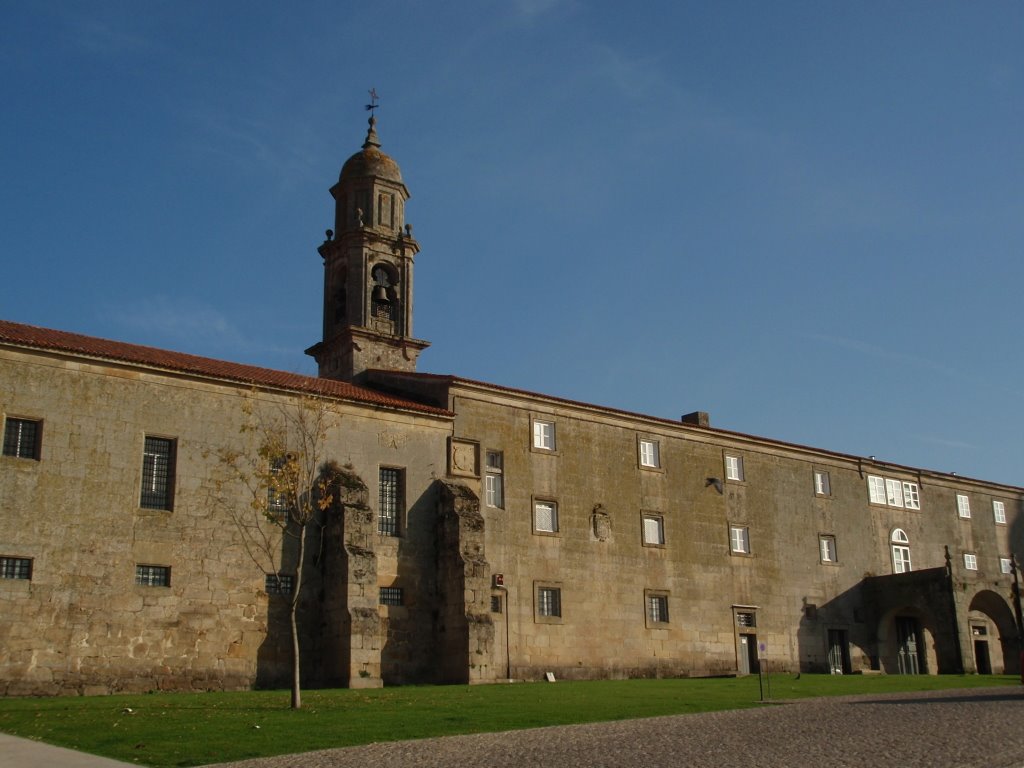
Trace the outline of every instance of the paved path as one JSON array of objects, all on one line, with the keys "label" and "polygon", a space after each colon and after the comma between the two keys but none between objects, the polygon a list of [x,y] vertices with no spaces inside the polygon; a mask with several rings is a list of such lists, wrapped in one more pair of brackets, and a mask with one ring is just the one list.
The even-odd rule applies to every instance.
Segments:
[{"label": "paved path", "polygon": [[[426,768],[526,768],[549,766],[557,768],[770,768],[873,768],[880,765],[901,768],[1024,768],[1024,687],[1007,687],[911,694],[871,695],[799,701],[759,709],[689,715],[378,744],[221,764],[221,768]],[[0,734],[0,767],[5,768],[119,768],[127,764]]]},{"label": "paved path", "polygon": [[379,744],[222,764],[222,768],[452,768],[520,768],[550,766],[557,768],[819,768],[873,768],[877,766],[963,768],[1024,768],[1024,687],[1007,687],[911,694],[873,695],[809,700],[750,710],[710,713]]}]

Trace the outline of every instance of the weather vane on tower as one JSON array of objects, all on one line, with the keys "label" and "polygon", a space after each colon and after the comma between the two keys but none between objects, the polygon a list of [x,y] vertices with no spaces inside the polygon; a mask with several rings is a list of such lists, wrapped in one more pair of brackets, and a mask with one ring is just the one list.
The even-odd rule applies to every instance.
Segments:
[{"label": "weather vane on tower", "polygon": [[378,96],[376,92],[375,88],[371,88],[368,92],[370,96],[370,103],[365,105],[365,109],[371,112],[371,117],[375,116],[374,115],[374,110],[379,107],[378,100]]}]

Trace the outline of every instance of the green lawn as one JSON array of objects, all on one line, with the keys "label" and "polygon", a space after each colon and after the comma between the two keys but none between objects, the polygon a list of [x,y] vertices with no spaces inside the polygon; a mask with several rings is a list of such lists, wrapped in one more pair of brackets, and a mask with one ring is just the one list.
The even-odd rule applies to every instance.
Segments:
[{"label": "green lawn", "polygon": [[[149,766],[185,766],[383,741],[749,707],[760,705],[758,677],[739,678],[537,683],[478,686],[401,687],[366,691],[346,690],[305,691],[302,711],[289,710],[287,691],[13,699],[0,699],[0,731]],[[773,675],[770,680],[771,698],[780,699],[862,693],[878,693],[1021,684],[1016,676],[881,676]]]}]

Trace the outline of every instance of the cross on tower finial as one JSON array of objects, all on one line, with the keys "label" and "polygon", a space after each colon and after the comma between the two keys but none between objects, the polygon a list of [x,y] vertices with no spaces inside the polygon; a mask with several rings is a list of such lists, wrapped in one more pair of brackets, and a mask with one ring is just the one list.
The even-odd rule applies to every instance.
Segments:
[{"label": "cross on tower finial", "polygon": [[374,110],[379,107],[378,100],[378,96],[376,93],[375,88],[371,88],[368,92],[370,96],[370,104],[365,105],[365,109],[371,112],[371,117],[374,116]]}]

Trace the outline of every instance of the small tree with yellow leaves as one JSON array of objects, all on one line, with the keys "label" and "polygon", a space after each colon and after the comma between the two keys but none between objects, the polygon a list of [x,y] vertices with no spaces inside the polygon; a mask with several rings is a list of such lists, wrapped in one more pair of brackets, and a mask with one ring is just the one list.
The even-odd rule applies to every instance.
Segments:
[{"label": "small tree with yellow leaves", "polygon": [[[324,453],[328,431],[341,420],[325,397],[299,396],[289,403],[262,403],[254,392],[242,406],[246,418],[241,433],[255,439],[255,452],[222,447],[212,451],[221,470],[214,484],[214,504],[226,512],[236,527],[245,551],[258,568],[276,581],[277,592],[287,597],[291,640],[292,669],[291,708],[301,709],[300,658],[300,639],[297,616],[303,581],[308,531],[312,527],[323,528],[325,514],[334,502],[334,492],[340,473],[335,463],[326,460]],[[281,568],[286,543],[294,546],[295,560],[290,592]]]}]

